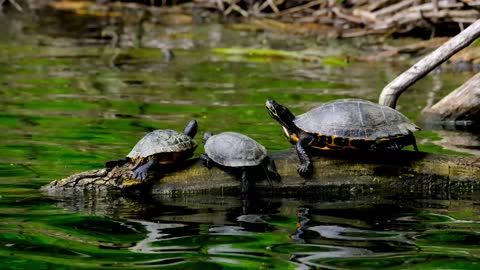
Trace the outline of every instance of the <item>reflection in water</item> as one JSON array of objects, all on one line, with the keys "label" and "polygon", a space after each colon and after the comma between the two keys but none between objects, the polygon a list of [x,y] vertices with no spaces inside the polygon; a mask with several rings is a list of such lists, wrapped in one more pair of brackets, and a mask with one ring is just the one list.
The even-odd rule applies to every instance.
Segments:
[{"label": "reflection in water", "polygon": [[328,264],[321,264],[322,259],[343,258],[348,258],[369,257],[371,258],[375,256],[371,251],[364,249],[360,248],[348,247],[330,246],[322,245],[310,245],[306,247],[314,249],[325,249],[325,251],[319,252],[307,252],[295,254],[292,255],[291,260],[298,262],[306,266],[319,267],[328,267]]},{"label": "reflection in water", "polygon": [[161,233],[164,231],[162,230],[185,227],[181,224],[166,224],[136,220],[129,220],[138,223],[144,226],[145,230],[147,231],[147,235],[145,239],[136,243],[134,246],[129,249],[136,252],[148,253],[152,253],[162,251],[162,247],[152,247],[151,243],[159,240],[168,236],[168,233]]},{"label": "reflection in water", "polygon": [[[253,269],[260,265],[298,269],[322,268],[347,269],[385,269],[386,260],[391,267],[401,267],[406,261],[427,267],[436,260],[443,260],[437,254],[441,248],[448,254],[455,251],[455,245],[462,245],[464,251],[462,255],[455,253],[456,260],[468,259],[473,264],[480,262],[476,256],[477,249],[476,232],[480,223],[463,221],[444,214],[452,206],[450,202],[436,201],[391,201],[379,199],[346,202],[318,201],[314,198],[296,199],[262,198],[256,195],[254,200],[246,203],[244,198],[201,195],[176,196],[160,196],[147,201],[128,198],[111,197],[83,207],[73,206],[85,200],[64,200],[58,203],[61,208],[80,209],[84,213],[95,213],[110,216],[111,200],[116,202],[116,218],[127,219],[123,224],[143,228],[143,237],[126,249],[132,252],[142,254],[154,254],[162,256],[134,262],[135,266],[156,265],[189,265],[196,269],[203,269],[205,263],[211,267],[215,265],[228,268],[241,265]],[[357,266],[350,260],[360,260],[369,258]],[[464,202],[469,208],[474,205]],[[480,212],[475,205],[476,212]]]},{"label": "reflection in water", "polygon": [[347,228],[339,226],[320,225],[307,228],[310,230],[318,233],[320,237],[331,239],[354,240],[366,240],[370,241],[387,240],[396,240],[400,241],[401,235],[397,233],[389,231],[387,232],[374,231],[359,229],[351,228]]},{"label": "reflection in water", "polygon": [[305,229],[307,229],[307,225],[310,220],[310,218],[308,218],[308,214],[309,210],[310,209],[301,207],[298,209],[297,216],[298,216],[297,229],[295,233],[290,236],[291,239],[296,243],[300,244],[304,244],[305,240],[302,238],[302,234],[303,234]]}]

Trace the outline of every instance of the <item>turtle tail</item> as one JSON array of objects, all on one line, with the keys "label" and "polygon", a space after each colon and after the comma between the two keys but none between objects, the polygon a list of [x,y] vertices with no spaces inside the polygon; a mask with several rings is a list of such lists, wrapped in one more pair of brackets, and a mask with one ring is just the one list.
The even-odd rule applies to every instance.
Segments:
[{"label": "turtle tail", "polygon": [[412,123],[405,122],[407,123],[402,123],[397,125],[397,126],[404,135],[409,135],[407,134],[412,133],[416,131],[421,130],[419,127]]}]

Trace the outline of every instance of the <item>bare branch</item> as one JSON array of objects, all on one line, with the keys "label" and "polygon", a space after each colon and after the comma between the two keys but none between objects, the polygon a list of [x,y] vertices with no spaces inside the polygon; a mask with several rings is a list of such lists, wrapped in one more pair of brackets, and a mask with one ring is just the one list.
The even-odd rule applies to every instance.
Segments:
[{"label": "bare branch", "polygon": [[448,59],[453,55],[473,42],[476,38],[480,37],[480,20],[478,20],[456,36],[451,39],[441,46],[436,50],[425,57],[409,69],[396,78],[383,89],[379,98],[379,104],[385,105],[394,108],[400,95],[410,86],[423,77],[436,67]]}]

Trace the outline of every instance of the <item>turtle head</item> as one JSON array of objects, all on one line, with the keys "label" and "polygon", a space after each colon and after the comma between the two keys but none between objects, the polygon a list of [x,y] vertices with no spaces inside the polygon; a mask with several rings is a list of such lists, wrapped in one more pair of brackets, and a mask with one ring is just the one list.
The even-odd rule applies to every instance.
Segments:
[{"label": "turtle head", "polygon": [[293,130],[294,129],[294,125],[293,121],[296,117],[291,113],[289,109],[277,103],[273,100],[268,99],[266,102],[266,106],[269,113],[271,117],[277,121],[285,128],[289,130]]},{"label": "turtle head", "polygon": [[188,136],[193,139],[196,134],[198,129],[198,125],[196,120],[191,120],[186,126],[184,130],[184,134]]},{"label": "turtle head", "polygon": [[207,131],[207,132],[204,133],[203,142],[206,143],[208,139],[212,136],[212,133]]}]

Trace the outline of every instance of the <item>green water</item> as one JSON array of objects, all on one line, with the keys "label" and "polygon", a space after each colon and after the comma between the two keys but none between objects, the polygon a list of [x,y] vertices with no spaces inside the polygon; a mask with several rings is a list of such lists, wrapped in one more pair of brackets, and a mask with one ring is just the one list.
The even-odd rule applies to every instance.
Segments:
[{"label": "green water", "polygon": [[[12,16],[0,19],[0,170],[0,269],[248,269],[478,269],[480,240],[478,224],[480,209],[474,195],[465,200],[441,200],[406,198],[357,198],[345,193],[343,197],[319,198],[255,198],[244,200],[234,197],[191,196],[185,197],[125,198],[111,195],[77,194],[61,198],[47,197],[38,191],[39,187],[53,180],[81,171],[98,168],[106,161],[124,156],[141,136],[154,129],[163,128],[181,129],[190,119],[198,119],[201,137],[206,130],[214,132],[230,130],[248,134],[272,151],[291,147],[281,133],[279,126],[270,119],[263,105],[267,97],[288,105],[294,113],[300,113],[323,102],[338,98],[355,97],[376,100],[381,88],[410,64],[402,62],[333,64],[243,57],[219,54],[212,49],[221,47],[262,45],[280,49],[307,49],[315,43],[319,55],[337,58],[360,48],[362,44],[348,45],[341,41],[317,44],[314,40],[288,37],[281,34],[236,32],[218,25],[159,27],[150,29],[140,47],[129,46],[128,40],[115,49],[100,34],[103,22],[77,21],[67,15],[68,23],[58,17]],[[434,94],[436,100],[472,75],[443,73],[425,78],[402,96],[399,109],[413,120],[417,120],[434,83],[441,82],[442,88]],[[436,131],[424,130],[416,135],[422,151],[452,153],[437,143],[442,139]],[[176,57],[168,62],[159,47],[169,45]]]}]

